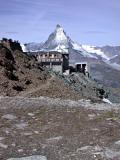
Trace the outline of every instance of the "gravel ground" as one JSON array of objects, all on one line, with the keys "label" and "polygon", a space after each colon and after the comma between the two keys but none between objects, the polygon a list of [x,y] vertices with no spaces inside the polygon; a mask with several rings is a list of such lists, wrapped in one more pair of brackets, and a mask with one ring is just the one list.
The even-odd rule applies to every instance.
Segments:
[{"label": "gravel ground", "polygon": [[12,98],[6,97],[0,97],[0,160],[65,160],[120,160],[120,105],[116,104],[112,105],[104,103],[93,103],[89,100],[82,100],[76,101],[56,99],[49,98],[45,97],[35,98],[30,98],[16,97]]}]

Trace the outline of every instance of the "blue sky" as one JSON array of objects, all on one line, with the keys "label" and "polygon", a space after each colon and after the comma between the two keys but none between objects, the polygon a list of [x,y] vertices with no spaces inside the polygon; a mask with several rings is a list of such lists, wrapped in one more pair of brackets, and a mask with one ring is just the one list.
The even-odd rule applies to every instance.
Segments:
[{"label": "blue sky", "polygon": [[83,44],[100,45],[120,45],[120,0],[43,0],[0,0],[0,38],[5,37],[12,38],[20,41],[24,43],[27,42],[39,42],[47,40],[48,37],[51,32],[54,31],[56,24],[60,24],[71,38],[73,40]]}]

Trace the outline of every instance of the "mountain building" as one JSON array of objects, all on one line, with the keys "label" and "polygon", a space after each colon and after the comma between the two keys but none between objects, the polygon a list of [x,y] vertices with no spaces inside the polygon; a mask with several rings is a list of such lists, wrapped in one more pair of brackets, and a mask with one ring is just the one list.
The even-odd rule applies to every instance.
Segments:
[{"label": "mountain building", "polygon": [[69,70],[69,54],[67,53],[62,53],[54,51],[50,52],[38,52],[36,56],[37,59],[40,65],[41,64],[43,66],[45,66],[50,69],[53,69],[51,70],[61,73],[67,72],[65,71]]},{"label": "mountain building", "polygon": [[90,71],[90,67],[88,63],[89,62],[77,62],[73,64],[72,64],[69,66],[70,70],[70,72],[77,72],[82,73],[87,76],[89,77]]}]

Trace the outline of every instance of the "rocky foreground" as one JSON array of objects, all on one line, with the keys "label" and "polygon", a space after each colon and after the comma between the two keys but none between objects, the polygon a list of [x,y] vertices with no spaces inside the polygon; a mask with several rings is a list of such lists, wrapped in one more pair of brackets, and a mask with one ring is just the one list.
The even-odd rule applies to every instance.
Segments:
[{"label": "rocky foreground", "polygon": [[82,100],[76,101],[56,99],[49,98],[45,97],[35,98],[29,98],[15,97],[11,98],[7,97],[1,97],[0,100],[0,160],[120,160],[120,105],[103,103],[93,103],[89,100]]}]

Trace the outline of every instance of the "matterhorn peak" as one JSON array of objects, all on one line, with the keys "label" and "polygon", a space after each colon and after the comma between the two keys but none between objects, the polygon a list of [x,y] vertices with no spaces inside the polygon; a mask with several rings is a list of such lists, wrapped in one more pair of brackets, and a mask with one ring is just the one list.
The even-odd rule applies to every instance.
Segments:
[{"label": "matterhorn peak", "polygon": [[57,28],[62,28],[61,25],[57,24],[56,27]]},{"label": "matterhorn peak", "polygon": [[64,32],[64,29],[58,24],[57,23],[55,31],[58,32]]},{"label": "matterhorn peak", "polygon": [[[67,41],[67,37],[66,33],[65,33],[63,28],[58,24],[57,23],[55,31],[52,33],[52,41],[53,41],[57,44],[66,43]],[[54,35],[54,36],[53,37],[53,35]],[[51,36],[50,35],[50,37],[51,37]],[[50,39],[51,41],[51,38]]]}]

